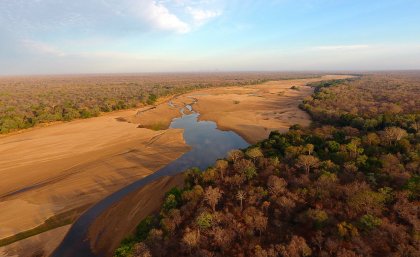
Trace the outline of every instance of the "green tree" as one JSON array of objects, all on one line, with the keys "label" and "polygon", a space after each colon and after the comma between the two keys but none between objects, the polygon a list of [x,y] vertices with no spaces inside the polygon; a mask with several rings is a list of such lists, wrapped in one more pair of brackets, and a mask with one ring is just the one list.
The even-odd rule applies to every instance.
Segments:
[{"label": "green tree", "polygon": [[178,203],[174,194],[169,194],[165,199],[163,205],[163,209],[166,213],[167,212],[172,209],[177,207]]},{"label": "green tree", "polygon": [[368,231],[373,229],[381,225],[382,222],[381,219],[369,214],[365,214],[367,215],[363,215],[359,220],[359,228],[363,230]]},{"label": "green tree", "polygon": [[204,230],[205,229],[211,228],[213,223],[213,217],[210,213],[206,212],[202,212],[196,219],[196,223],[200,229]]}]

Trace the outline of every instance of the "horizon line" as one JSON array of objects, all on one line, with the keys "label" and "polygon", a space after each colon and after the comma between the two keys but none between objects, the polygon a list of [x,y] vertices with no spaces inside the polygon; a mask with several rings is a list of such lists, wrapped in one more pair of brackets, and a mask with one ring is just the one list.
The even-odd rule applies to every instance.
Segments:
[{"label": "horizon line", "polygon": [[420,72],[420,68],[415,68],[413,69],[362,69],[358,70],[354,69],[320,70],[218,70],[188,71],[160,71],[138,72],[106,72],[66,73],[47,73],[17,74],[0,74],[0,78],[21,77],[54,77],[67,76],[71,77],[76,76],[114,76],[118,75],[122,76],[143,75],[156,75],[183,74],[187,75],[198,74],[216,74],[239,73],[297,73],[304,74],[315,73],[317,74],[324,73],[338,74],[343,73],[347,75],[350,74],[356,75],[357,74],[372,73],[395,72]]}]

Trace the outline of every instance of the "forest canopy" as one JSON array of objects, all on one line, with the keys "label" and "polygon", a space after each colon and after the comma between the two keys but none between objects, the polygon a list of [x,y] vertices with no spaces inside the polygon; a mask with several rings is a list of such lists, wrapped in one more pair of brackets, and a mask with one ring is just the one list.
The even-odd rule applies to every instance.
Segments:
[{"label": "forest canopy", "polygon": [[[139,225],[135,234],[128,237],[116,251],[115,256],[149,257],[154,256],[222,256],[289,257],[322,256],[352,257],[361,256],[420,256],[420,222],[419,217],[420,195],[420,178],[419,169],[420,151],[418,123],[419,101],[419,81],[403,80],[397,77],[379,76],[368,76],[354,81],[333,81],[313,85],[316,89],[314,95],[301,106],[313,115],[314,123],[309,129],[294,125],[287,133],[272,132],[269,138],[247,149],[230,151],[226,159],[217,161],[214,166],[202,171],[195,168],[185,171],[185,188],[175,188],[167,193],[160,213],[143,220]],[[377,121],[374,126],[365,126],[364,122],[371,119]]]}]

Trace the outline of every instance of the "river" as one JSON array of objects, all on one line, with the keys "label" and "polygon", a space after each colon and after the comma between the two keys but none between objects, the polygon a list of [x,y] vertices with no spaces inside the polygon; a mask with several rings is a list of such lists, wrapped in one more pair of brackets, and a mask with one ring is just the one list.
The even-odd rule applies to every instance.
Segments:
[{"label": "river", "polygon": [[[147,184],[163,176],[174,175],[192,167],[197,167],[203,170],[212,165],[217,159],[224,158],[229,151],[233,149],[239,149],[248,147],[249,145],[244,139],[237,134],[231,131],[223,131],[218,129],[216,122],[206,121],[198,121],[199,113],[194,112],[192,105],[188,105],[180,109],[182,116],[172,120],[170,128],[179,128],[184,129],[183,136],[186,143],[191,146],[191,150],[180,157],[163,168],[152,174],[133,183],[110,195],[93,206],[80,216],[78,220],[74,223],[62,242],[57,249],[53,252],[52,256],[57,257],[72,257],[77,256],[92,257],[96,257],[90,249],[89,241],[87,239],[87,234],[90,226],[95,219],[108,208],[120,200],[125,196]],[[173,106],[172,101],[167,104]]]}]

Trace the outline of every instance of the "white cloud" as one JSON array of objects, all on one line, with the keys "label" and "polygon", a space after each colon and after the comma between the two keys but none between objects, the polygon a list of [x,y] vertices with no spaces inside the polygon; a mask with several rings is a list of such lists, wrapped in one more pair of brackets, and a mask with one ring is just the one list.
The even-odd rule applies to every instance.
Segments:
[{"label": "white cloud", "polygon": [[222,11],[214,9],[212,1],[186,1],[172,0],[162,1],[152,0],[134,1],[130,1],[134,7],[137,17],[149,24],[152,28],[161,30],[172,31],[183,34],[189,32],[194,28],[201,26],[211,19],[221,15]]},{"label": "white cloud", "polygon": [[169,9],[164,5],[156,1],[143,1],[143,3],[139,3],[137,6],[139,13],[139,17],[149,23],[153,27],[157,29],[172,31],[179,33],[185,33],[190,32],[191,28],[189,24],[181,20],[178,16],[173,13],[171,13]]},{"label": "white cloud", "polygon": [[192,17],[195,23],[195,24],[200,25],[204,24],[207,21],[213,18],[220,16],[223,13],[220,11],[206,10],[195,8],[188,6],[186,9],[187,13],[189,13]]},{"label": "white cloud", "polygon": [[211,19],[220,15],[224,5],[218,0],[74,0],[70,1],[60,0],[24,0],[0,1],[0,28],[15,34],[19,34],[24,38],[38,33],[40,34],[55,33],[65,35],[75,34],[101,36],[111,36],[129,34],[134,31],[141,33],[151,29],[184,34],[196,29]]},{"label": "white cloud", "polygon": [[336,51],[334,50],[356,50],[369,48],[369,45],[366,45],[361,44],[357,45],[335,45],[319,46],[311,48],[314,50]]}]

